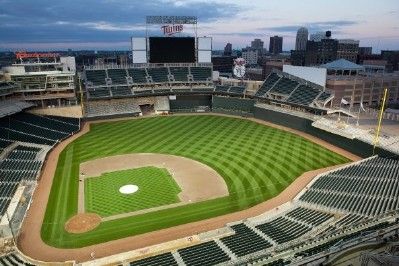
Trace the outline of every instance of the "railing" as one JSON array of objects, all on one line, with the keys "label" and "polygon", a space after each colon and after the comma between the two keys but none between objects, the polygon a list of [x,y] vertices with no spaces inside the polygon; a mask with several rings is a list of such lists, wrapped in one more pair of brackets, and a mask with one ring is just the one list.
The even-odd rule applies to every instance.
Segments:
[{"label": "railing", "polygon": [[116,69],[137,68],[147,68],[168,67],[211,67],[214,65],[211,63],[137,63],[133,64],[121,64],[123,65],[115,64],[91,65],[85,66],[84,67],[85,70],[97,70]]}]

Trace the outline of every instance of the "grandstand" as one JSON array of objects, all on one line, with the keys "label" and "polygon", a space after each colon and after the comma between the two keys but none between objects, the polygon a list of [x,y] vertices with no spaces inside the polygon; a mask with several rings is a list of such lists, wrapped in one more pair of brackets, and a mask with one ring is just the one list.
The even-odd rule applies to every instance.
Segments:
[{"label": "grandstand", "polygon": [[131,100],[121,99],[113,99],[105,101],[93,101],[87,102],[85,111],[86,117],[90,118],[91,117],[98,117],[96,116],[102,117],[120,115],[127,115],[125,114],[134,115],[139,115],[141,112],[140,108],[135,102]]},{"label": "grandstand", "polygon": [[[36,106],[44,108],[51,106],[58,106],[73,105],[77,103],[75,91],[75,81],[76,69],[75,58],[54,53],[38,53],[16,52],[16,62],[8,66],[4,66],[0,72],[2,75],[0,79],[4,79],[7,81],[0,81],[0,102],[7,103],[3,100],[16,100],[29,106],[20,105],[20,110],[14,110],[13,113],[19,112],[29,107]],[[97,85],[105,81],[95,80]],[[0,117],[2,112],[2,104],[0,104]],[[97,78],[102,79],[99,75]]]},{"label": "grandstand", "polygon": [[[76,132],[80,129],[79,119],[33,115],[29,113],[18,113],[7,117],[0,118],[0,174],[1,178],[0,183],[0,216],[1,222],[0,227],[3,227],[5,222],[4,217],[5,211],[11,218],[16,210],[17,206],[11,207],[10,203],[15,196],[18,187],[24,188],[25,187],[35,187],[37,178],[39,175],[46,154],[52,146]],[[17,258],[12,255],[10,263]],[[6,256],[5,261],[10,260]]]},{"label": "grandstand", "polygon": [[19,265],[34,266],[34,264],[32,264],[26,261],[17,254],[17,253],[14,252],[0,257],[0,264],[8,266],[9,265]]},{"label": "grandstand", "polygon": [[212,80],[212,68],[208,66],[178,66],[178,67],[166,65],[165,66],[149,67],[137,67],[113,68],[116,66],[103,67],[102,69],[91,67],[84,68],[84,76],[85,84],[87,88],[108,87],[114,85],[132,86],[133,84],[138,85],[145,85],[154,86],[157,84],[167,84],[171,86],[175,84],[203,84],[210,85]]},{"label": "grandstand", "polygon": [[397,160],[386,159],[377,157],[366,160],[356,165],[326,174],[318,179],[306,193],[301,196],[300,201],[312,206],[318,206],[318,208],[325,208],[331,211],[342,212],[373,217],[377,215],[399,209],[399,203],[398,198],[399,194],[399,166]]},{"label": "grandstand", "polygon": [[[341,249],[337,245],[344,247],[354,245],[374,237],[373,232],[378,229],[398,228],[397,220],[399,216],[399,209],[397,192],[399,161],[377,157],[373,157],[340,168],[318,176],[309,188],[303,190],[288,207],[269,215],[264,214],[229,226],[235,234],[177,251],[188,265],[202,265],[201,262],[210,261],[215,264],[228,261],[233,265],[245,262],[255,264],[270,265],[282,263],[306,264],[324,257],[328,252],[339,253]],[[132,262],[131,265],[145,265],[150,260],[160,260],[160,256]],[[337,200],[336,195],[345,195],[340,193],[346,193],[354,198],[343,200]],[[312,197],[313,191],[329,191],[319,198]],[[374,200],[370,203],[364,200],[360,201],[356,198],[363,195]],[[179,260],[173,260],[174,256],[169,253],[170,264],[177,264]],[[342,179],[349,179],[353,182],[342,182]],[[206,250],[206,253],[198,253],[197,250]],[[347,204],[354,208],[346,208]],[[204,260],[209,257],[214,259]],[[162,257],[166,257],[165,253]]]},{"label": "grandstand", "polygon": [[[86,66],[81,75],[85,87],[82,95],[83,117],[84,122],[89,120],[177,113],[214,113],[248,117],[243,124],[237,123],[240,133],[233,138],[231,125],[223,121],[219,124],[230,131],[224,135],[210,134],[210,125],[194,127],[193,116],[185,115],[185,123],[192,126],[173,136],[175,129],[184,126],[173,120],[181,116],[172,116],[160,130],[156,126],[161,117],[151,118],[149,130],[140,130],[146,121],[141,119],[125,121],[117,125],[105,122],[106,134],[98,136],[88,149],[84,149],[85,135],[68,145],[58,158],[61,166],[54,176],[53,194],[75,192],[85,187],[83,178],[87,174],[78,167],[89,159],[88,150],[98,151],[93,158],[112,155],[103,142],[122,141],[118,133],[129,131],[128,143],[115,143],[117,156],[132,153],[161,153],[189,158],[191,148],[197,152],[195,160],[207,164],[224,155],[227,159],[213,166],[230,187],[231,203],[224,198],[213,198],[184,205],[177,200],[173,220],[157,221],[155,215],[172,211],[167,209],[156,209],[160,213],[153,214],[145,208],[138,213],[149,220],[113,220],[108,217],[100,217],[102,222],[112,222],[126,231],[115,234],[105,226],[81,236],[72,234],[50,214],[64,208],[63,219],[68,221],[84,203],[67,200],[54,204],[50,201],[40,235],[43,243],[61,248],[65,244],[76,249],[94,245],[105,239],[110,240],[142,233],[135,231],[138,226],[151,230],[170,227],[175,220],[201,223],[199,214],[183,212],[194,205],[210,213],[200,214],[210,219],[238,210],[242,211],[279,194],[296,177],[320,163],[320,167],[332,166],[334,162],[349,162],[331,151],[324,152],[324,148],[314,143],[302,146],[307,140],[301,139],[296,142],[284,142],[300,131],[316,137],[365,158],[318,175],[294,198],[257,216],[235,219],[212,231],[200,231],[167,244],[130,251],[133,256],[104,258],[110,264],[137,265],[292,265],[325,263],[347,248],[370,242],[376,243],[399,232],[399,161],[395,159],[395,150],[376,149],[377,156],[369,157],[370,144],[348,135],[322,131],[326,126],[318,114],[329,115],[327,105],[334,98],[333,94],[316,84],[274,69],[261,85],[244,87],[243,82],[213,82],[212,65],[196,63],[150,64]],[[24,111],[40,102],[18,99],[18,87],[31,83],[43,84],[47,78],[43,75],[34,80],[13,77],[21,83],[0,82],[0,184],[0,204],[1,230],[12,225],[7,216],[23,217],[31,202],[32,192],[38,182],[48,151],[80,130],[80,119],[32,114]],[[259,134],[254,129],[254,119],[296,130],[285,134],[271,127]],[[32,265],[16,252],[0,257],[0,265]],[[246,131],[246,140],[256,140],[255,148],[247,147],[241,139],[236,148],[226,154],[227,149]],[[137,145],[145,137],[155,139],[164,131],[169,133],[154,144]],[[281,161],[283,148],[289,148],[293,155],[298,161]],[[262,150],[268,146],[272,147],[265,156],[254,156],[255,150]],[[270,180],[254,179],[259,173],[266,173]],[[173,140],[178,141],[175,151],[166,148]],[[94,125],[88,135],[95,135],[100,125]],[[317,156],[316,160],[306,160],[313,151]],[[296,176],[284,179],[289,171],[296,172]],[[249,189],[254,182],[261,192]],[[241,190],[237,189],[237,179],[244,184]],[[95,254],[90,254],[92,261],[86,262],[96,264]],[[207,119],[209,115],[205,115],[194,119]],[[76,172],[78,177],[74,180],[71,172]],[[201,155],[209,155],[210,159],[204,160]],[[122,218],[131,218],[125,213],[121,213]],[[55,232],[63,235],[54,239]],[[115,200],[110,206],[121,203]],[[65,175],[69,183],[62,181]],[[238,175],[236,180],[230,174]],[[99,237],[93,240],[97,232]],[[80,160],[75,160],[78,153]],[[258,162],[260,167],[253,167]]]},{"label": "grandstand", "polygon": [[[275,104],[283,104],[301,108],[306,111],[312,112],[325,113],[327,109],[325,108],[326,104],[334,98],[332,94],[321,87],[308,81],[290,75],[286,73],[275,70],[268,76],[260,87],[252,93],[243,86],[239,84],[234,85],[222,84],[213,84],[211,76],[212,72],[210,67],[197,64],[177,66],[165,64],[159,64],[157,65],[148,65],[136,67],[109,66],[93,67],[91,66],[84,69],[83,76],[86,87],[86,98],[88,102],[93,100],[106,99],[131,98],[166,95],[173,94],[181,95],[196,94],[226,96],[255,98],[255,100]],[[124,112],[113,112],[111,107],[111,111],[106,115],[119,114]],[[105,113],[104,112],[87,112],[91,113],[90,117],[94,117],[94,113]],[[229,107],[226,109],[233,109]]]},{"label": "grandstand", "polygon": [[326,104],[333,99],[333,95],[322,87],[313,83],[277,70],[273,70],[266,79],[255,94],[254,97],[260,100],[264,99],[273,102],[292,105],[296,107],[305,107],[303,108],[311,107],[319,109],[323,109]]}]

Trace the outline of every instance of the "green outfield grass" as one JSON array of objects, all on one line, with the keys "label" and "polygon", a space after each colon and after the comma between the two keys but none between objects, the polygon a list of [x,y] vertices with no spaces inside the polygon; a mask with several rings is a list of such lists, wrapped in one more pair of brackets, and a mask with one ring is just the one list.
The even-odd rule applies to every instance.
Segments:
[{"label": "green outfield grass", "polygon": [[[177,116],[149,118],[103,123],[92,125],[90,132],[82,136],[68,145],[60,155],[41,232],[43,240],[50,245],[65,248],[75,248],[103,242],[181,224],[200,220],[245,209],[276,196],[303,172],[329,166],[348,162],[348,159],[294,134],[259,124],[248,120],[218,116],[205,115],[203,116]],[[64,229],[64,223],[77,212],[77,203],[79,164],[86,161],[113,155],[129,153],[158,153],[182,156],[199,161],[213,168],[224,178],[229,190],[229,196],[183,206],[101,223],[95,230],[77,235],[67,233]]]},{"label": "green outfield grass", "polygon": [[[85,179],[85,212],[96,213],[103,217],[109,216],[122,213],[131,212],[164,205],[180,202],[178,194],[181,190],[173,178],[166,169],[154,167],[141,167],[141,168],[111,172],[105,173],[99,177],[93,177]],[[128,195],[119,192],[119,188],[129,184],[137,185],[140,189],[136,192]]]}]

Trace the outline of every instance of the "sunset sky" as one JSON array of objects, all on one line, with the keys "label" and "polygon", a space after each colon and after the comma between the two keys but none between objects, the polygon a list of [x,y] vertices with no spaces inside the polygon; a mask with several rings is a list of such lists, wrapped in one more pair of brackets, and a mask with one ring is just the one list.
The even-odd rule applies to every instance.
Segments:
[{"label": "sunset sky", "polygon": [[[194,0],[177,1],[167,0],[138,1],[126,0],[73,0],[69,1],[39,0],[0,0],[0,50],[38,50],[73,49],[130,50],[130,36],[145,36],[145,15],[193,15],[198,17],[198,36],[212,36],[214,49],[222,49],[227,41],[231,42],[234,48],[246,47],[255,37],[264,40],[267,49],[270,36],[279,35],[284,37],[283,49],[287,51],[294,48],[296,30],[301,26],[308,27],[310,34],[319,31],[331,30],[334,38],[350,38],[360,40],[360,46],[372,46],[374,52],[384,49],[399,50],[399,2],[395,0],[332,0],[328,1],[316,0],[272,0],[230,1],[212,0],[208,1]],[[159,27],[149,29],[149,34],[157,35],[160,31]],[[192,34],[193,30],[187,26],[185,34]]]}]

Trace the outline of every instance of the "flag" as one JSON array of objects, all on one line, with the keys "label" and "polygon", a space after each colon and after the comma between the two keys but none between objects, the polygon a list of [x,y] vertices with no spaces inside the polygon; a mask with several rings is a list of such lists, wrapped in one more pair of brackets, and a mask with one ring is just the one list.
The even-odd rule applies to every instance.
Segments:
[{"label": "flag", "polygon": [[343,97],[341,100],[341,103],[345,105],[349,104],[348,100],[347,102]]}]

